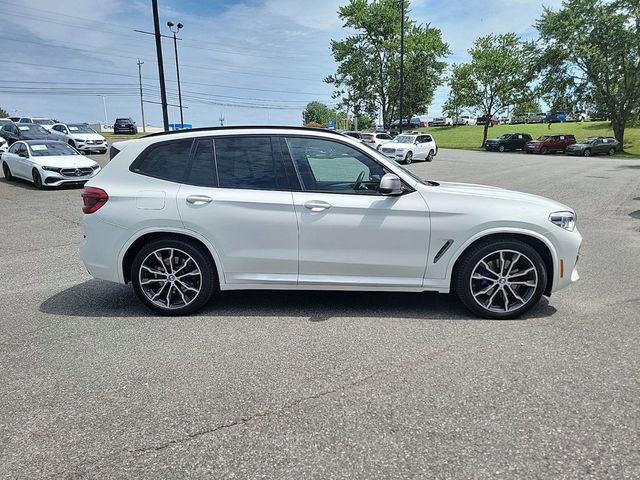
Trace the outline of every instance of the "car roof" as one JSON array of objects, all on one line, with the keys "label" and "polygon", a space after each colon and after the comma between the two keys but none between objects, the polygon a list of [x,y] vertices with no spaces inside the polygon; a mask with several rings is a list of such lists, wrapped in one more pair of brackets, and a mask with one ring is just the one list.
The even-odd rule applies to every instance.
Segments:
[{"label": "car roof", "polygon": [[25,143],[29,145],[34,144],[65,144],[66,146],[66,143],[59,140],[33,140],[29,139],[31,140],[18,140],[21,142]]},{"label": "car roof", "polygon": [[326,129],[307,127],[287,126],[242,125],[238,126],[204,127],[189,129],[148,134],[142,138],[146,138],[165,136],[169,137],[174,136],[192,136],[186,134],[212,132],[210,133],[236,131],[247,131],[251,130],[260,131],[271,131],[275,130],[296,131],[301,133],[308,132],[319,132],[340,137],[344,137],[345,131],[338,131]]}]

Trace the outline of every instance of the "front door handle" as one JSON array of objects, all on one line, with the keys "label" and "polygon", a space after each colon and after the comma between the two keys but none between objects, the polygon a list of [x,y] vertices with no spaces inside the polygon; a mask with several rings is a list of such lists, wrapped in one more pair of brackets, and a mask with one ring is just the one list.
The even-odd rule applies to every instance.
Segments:
[{"label": "front door handle", "polygon": [[191,204],[195,206],[199,206],[211,203],[213,199],[209,197],[204,195],[191,195],[186,198],[187,203]]},{"label": "front door handle", "polygon": [[309,209],[313,212],[320,212],[329,209],[332,205],[328,203],[320,200],[312,200],[307,202],[303,205],[308,209]]}]

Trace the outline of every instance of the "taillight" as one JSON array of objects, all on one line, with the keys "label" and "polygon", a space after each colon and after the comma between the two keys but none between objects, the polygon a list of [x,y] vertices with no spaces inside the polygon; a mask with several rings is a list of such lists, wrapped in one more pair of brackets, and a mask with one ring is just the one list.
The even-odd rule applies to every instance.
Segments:
[{"label": "taillight", "polygon": [[107,193],[103,190],[99,188],[92,187],[88,187],[84,189],[82,194],[83,202],[83,206],[82,211],[86,214],[90,214],[95,212],[101,208],[107,201],[109,197]]}]

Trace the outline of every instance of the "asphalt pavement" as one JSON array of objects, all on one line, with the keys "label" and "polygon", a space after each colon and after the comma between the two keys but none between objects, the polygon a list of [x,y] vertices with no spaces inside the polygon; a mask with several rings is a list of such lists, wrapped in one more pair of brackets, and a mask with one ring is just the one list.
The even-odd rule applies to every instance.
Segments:
[{"label": "asphalt pavement", "polygon": [[365,479],[380,478],[495,479],[640,479],[640,160],[603,157],[581,158],[441,150],[433,163],[415,163],[409,168],[428,179],[490,184],[551,197],[575,208],[584,239],[579,266],[581,281],[545,300],[526,316],[513,322],[473,319],[451,295],[430,294],[307,292],[228,292],[197,315],[185,318],[156,317],[139,304],[131,288],[90,279],[79,259],[81,188],[38,191],[27,183],[0,181],[0,478],[269,478]]}]

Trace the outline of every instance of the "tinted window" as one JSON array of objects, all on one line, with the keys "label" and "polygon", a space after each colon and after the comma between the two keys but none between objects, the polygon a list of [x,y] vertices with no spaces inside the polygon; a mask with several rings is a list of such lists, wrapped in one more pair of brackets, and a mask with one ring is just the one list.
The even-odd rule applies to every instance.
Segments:
[{"label": "tinted window", "polygon": [[181,140],[156,144],[145,151],[131,166],[131,171],[149,176],[177,182],[183,182],[190,154],[191,147],[193,142],[192,139]]},{"label": "tinted window", "polygon": [[429,142],[433,141],[432,137],[430,135],[426,135],[423,137],[423,141],[425,142]]},{"label": "tinted window", "polygon": [[193,185],[209,187],[214,187],[218,185],[214,160],[213,139],[204,139],[197,142],[191,163],[191,167],[187,179],[187,183]]},{"label": "tinted window", "polygon": [[331,193],[364,194],[378,194],[378,189],[381,178],[386,172],[382,166],[363,153],[350,146],[340,143],[327,140],[296,137],[288,137],[287,141],[294,165],[302,184],[304,190]]},{"label": "tinted window", "polygon": [[220,187],[246,189],[265,189],[282,190],[289,189],[285,174],[284,168],[279,157],[274,154],[270,137],[224,137],[215,139],[215,153],[219,184]]}]

